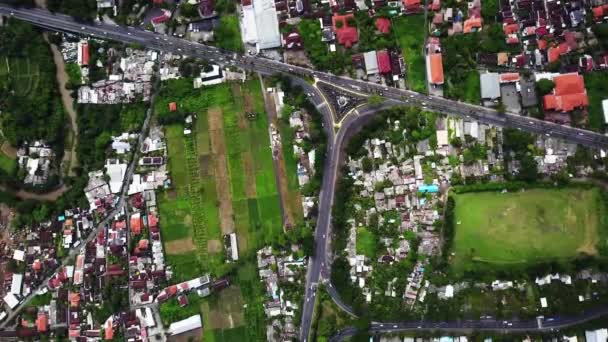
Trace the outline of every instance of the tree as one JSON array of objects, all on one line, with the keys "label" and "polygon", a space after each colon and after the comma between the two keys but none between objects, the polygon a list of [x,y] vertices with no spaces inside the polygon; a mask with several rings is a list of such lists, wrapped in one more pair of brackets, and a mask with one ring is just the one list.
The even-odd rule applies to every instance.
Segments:
[{"label": "tree", "polygon": [[546,79],[542,79],[536,82],[536,88],[538,92],[538,95],[542,97],[543,96],[548,94],[552,92],[555,86],[555,84],[552,80]]},{"label": "tree", "polygon": [[528,183],[532,183],[536,181],[538,177],[538,172],[537,163],[531,155],[527,154],[521,158],[520,163],[520,170],[517,178]]},{"label": "tree", "polygon": [[362,160],[362,168],[364,172],[368,173],[372,171],[373,169],[373,164],[371,159],[367,157],[364,157]]},{"label": "tree", "polygon": [[374,106],[380,105],[383,101],[383,99],[381,96],[377,95],[370,95],[367,100],[369,105]]}]

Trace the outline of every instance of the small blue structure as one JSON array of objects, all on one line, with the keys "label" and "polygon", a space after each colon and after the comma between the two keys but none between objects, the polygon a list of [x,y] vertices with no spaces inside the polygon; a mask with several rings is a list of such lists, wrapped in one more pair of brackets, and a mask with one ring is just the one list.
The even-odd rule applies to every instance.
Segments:
[{"label": "small blue structure", "polygon": [[429,185],[423,185],[418,187],[418,192],[423,193],[435,193],[439,192],[439,188],[437,185],[433,184]]}]

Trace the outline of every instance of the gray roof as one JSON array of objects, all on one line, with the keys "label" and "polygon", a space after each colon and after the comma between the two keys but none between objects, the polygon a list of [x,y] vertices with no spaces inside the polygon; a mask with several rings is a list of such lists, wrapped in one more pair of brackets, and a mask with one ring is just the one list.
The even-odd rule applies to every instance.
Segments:
[{"label": "gray roof", "polygon": [[379,72],[377,60],[377,55],[376,51],[370,51],[364,53],[364,58],[366,70],[368,75],[371,74],[376,74]]},{"label": "gray roof", "polygon": [[481,99],[496,99],[500,97],[500,92],[499,73],[491,73],[487,72],[489,73],[484,73],[480,74],[481,92]]},{"label": "gray roof", "polygon": [[522,102],[523,107],[529,107],[536,106],[538,102],[536,94],[535,83],[534,81],[522,78],[520,81],[520,91]]}]

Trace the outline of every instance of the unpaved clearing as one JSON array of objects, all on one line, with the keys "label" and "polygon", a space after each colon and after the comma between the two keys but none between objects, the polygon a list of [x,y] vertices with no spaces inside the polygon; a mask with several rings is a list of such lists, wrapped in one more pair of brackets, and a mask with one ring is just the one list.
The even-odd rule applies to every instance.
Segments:
[{"label": "unpaved clearing", "polygon": [[223,127],[223,114],[221,108],[211,108],[208,112],[209,130],[211,145],[211,153],[214,164],[216,183],[216,189],[218,196],[219,205],[220,223],[223,234],[228,234],[234,232],[233,212],[228,168],[227,166],[225,137]]},{"label": "unpaved clearing", "polygon": [[8,141],[4,141],[1,146],[0,148],[3,154],[12,159],[16,159],[17,157],[17,149],[12,146]]},{"label": "unpaved clearing", "polygon": [[166,253],[171,255],[182,254],[195,250],[195,248],[191,237],[175,240],[165,243],[165,247]]},{"label": "unpaved clearing", "polygon": [[214,255],[212,254],[217,254],[221,252],[222,250],[222,243],[221,241],[216,239],[211,239],[213,240],[208,240],[207,247],[208,253]]}]

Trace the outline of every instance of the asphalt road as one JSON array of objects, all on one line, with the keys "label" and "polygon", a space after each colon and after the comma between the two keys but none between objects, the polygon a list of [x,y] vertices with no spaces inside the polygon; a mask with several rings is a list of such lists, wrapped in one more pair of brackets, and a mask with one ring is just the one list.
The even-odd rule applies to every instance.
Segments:
[{"label": "asphalt road", "polygon": [[501,114],[492,109],[433,96],[429,96],[407,90],[386,87],[376,84],[291,65],[257,56],[242,55],[171,36],[162,35],[132,27],[126,27],[98,22],[90,23],[80,23],[68,16],[60,14],[54,14],[42,9],[13,8],[7,5],[0,5],[0,14],[14,17],[44,28],[135,44],[162,51],[192,56],[205,59],[221,65],[231,65],[262,73],[270,74],[281,72],[299,76],[313,77],[330,84],[366,94],[377,94],[391,99],[418,105],[443,113],[470,117],[482,122],[498,125],[518,128],[536,133],[547,134],[577,143],[593,147],[608,147],[608,137],[588,131],[551,123],[510,113]]},{"label": "asphalt road", "polygon": [[[501,114],[492,109],[437,97],[429,96],[411,91],[385,87],[381,85],[334,75],[259,57],[239,54],[169,36],[161,35],[135,28],[101,23],[78,23],[71,17],[38,9],[13,8],[6,5],[0,5],[0,14],[17,18],[47,29],[86,35],[99,38],[137,44],[151,49],[205,59],[217,64],[234,66],[264,74],[285,73],[293,76],[294,83],[302,86],[324,117],[328,138],[327,155],[321,192],[319,198],[319,212],[315,234],[315,255],[310,258],[307,273],[307,282],[301,324],[301,342],[308,339],[316,295],[316,287],[321,278],[329,278],[328,255],[331,232],[331,208],[334,200],[335,186],[340,159],[340,152],[347,133],[363,124],[365,118],[373,115],[380,109],[396,105],[416,105],[433,111],[470,118],[485,123],[506,127],[512,127],[535,133],[544,134],[587,146],[598,148],[608,147],[608,137],[597,133],[551,123],[510,113]],[[376,94],[391,100],[378,107],[361,107],[337,123],[334,114],[319,91],[308,83],[297,77],[313,78],[364,95]]]},{"label": "asphalt road", "polygon": [[[371,323],[369,330],[369,334],[376,334],[406,332],[432,332],[462,334],[467,334],[473,331],[478,331],[508,333],[545,332],[551,332],[587,322],[608,315],[608,308],[597,308],[599,309],[589,311],[582,315],[571,317],[566,317],[544,318],[540,327],[537,320],[518,321],[489,319],[473,321],[435,322],[418,321],[408,322],[384,323]],[[341,341],[357,333],[357,329],[353,327],[349,327],[340,331],[328,341],[335,342]]]}]

